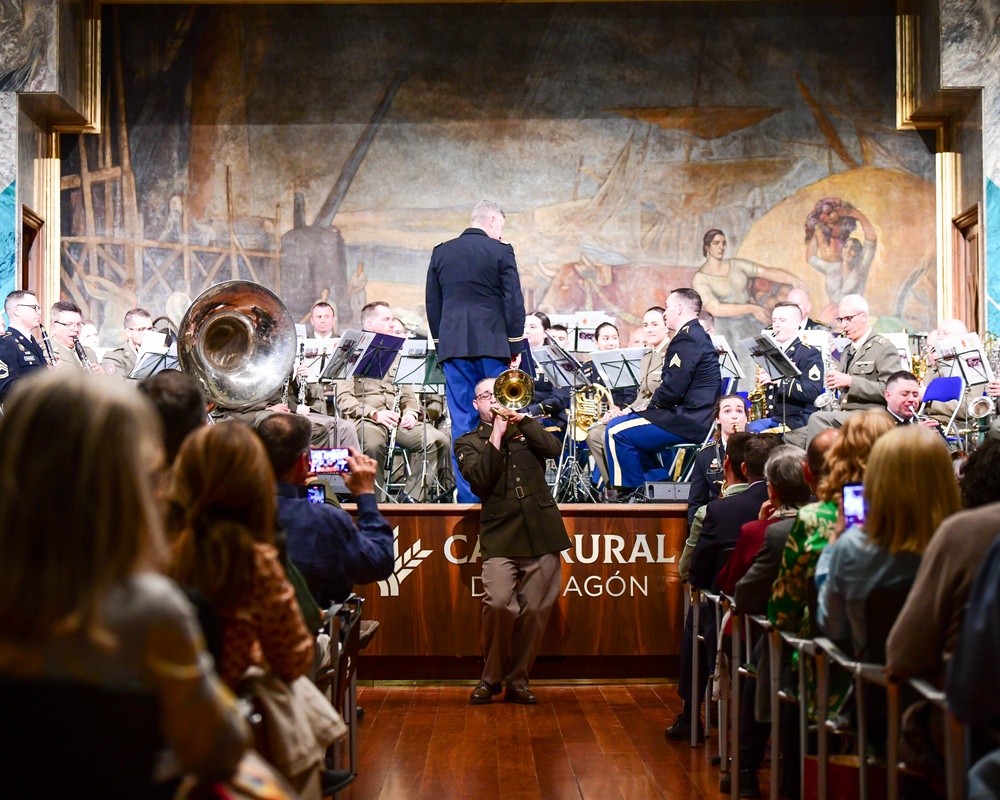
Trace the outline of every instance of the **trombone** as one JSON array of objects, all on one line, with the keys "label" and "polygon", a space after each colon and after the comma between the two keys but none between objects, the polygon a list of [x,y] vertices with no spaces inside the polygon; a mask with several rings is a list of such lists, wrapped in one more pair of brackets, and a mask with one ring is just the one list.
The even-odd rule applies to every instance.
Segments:
[{"label": "trombone", "polygon": [[517,410],[525,407],[530,404],[534,394],[534,383],[531,377],[524,371],[512,368],[501,373],[495,380],[493,389],[494,403],[491,407],[494,417],[503,415],[507,420],[516,415]]}]

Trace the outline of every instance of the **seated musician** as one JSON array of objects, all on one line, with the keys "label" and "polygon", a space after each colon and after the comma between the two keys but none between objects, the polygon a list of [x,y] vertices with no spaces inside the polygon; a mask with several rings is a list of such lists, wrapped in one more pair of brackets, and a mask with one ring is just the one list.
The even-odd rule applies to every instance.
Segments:
[{"label": "seated musician", "polygon": [[640,378],[635,398],[627,403],[610,409],[601,420],[588,431],[587,444],[599,470],[605,485],[610,486],[605,446],[605,435],[608,424],[614,419],[633,412],[645,410],[659,385],[662,372],[664,354],[668,344],[667,328],[663,308],[655,306],[648,309],[643,316],[643,330],[645,347],[651,348],[643,355],[640,367]]},{"label": "seated musician", "polygon": [[[448,459],[450,443],[447,436],[429,424],[421,421],[422,410],[411,385],[393,384],[399,357],[383,378],[368,378],[354,377],[334,382],[337,406],[346,419],[353,421],[364,453],[374,459],[384,468],[391,456],[388,450],[390,437],[395,430],[395,441],[409,456],[409,471],[404,490],[410,498],[419,502],[427,499],[427,487],[437,484],[440,467]],[[375,301],[364,306],[361,312],[362,329],[389,335],[393,318],[390,307],[385,302]],[[427,465],[424,471],[422,463],[425,440]]]},{"label": "seated musician", "polygon": [[885,390],[888,377],[901,368],[899,353],[894,344],[884,337],[875,333],[870,326],[868,304],[860,295],[847,295],[840,302],[836,322],[850,342],[841,359],[842,371],[828,371],[825,377],[826,389],[839,392],[840,411],[820,410],[812,414],[805,429],[799,428],[785,435],[786,443],[804,447],[821,430],[832,427],[840,427],[853,411],[885,407]]},{"label": "seated musician", "polygon": [[534,390],[531,404],[517,411],[538,418],[544,429],[561,437],[567,424],[566,411],[569,399],[569,388],[556,388],[536,363],[531,351],[532,347],[537,348],[547,343],[547,330],[551,327],[548,317],[544,313],[536,311],[525,316],[524,342],[520,368],[534,380]]},{"label": "seated musician", "polygon": [[621,491],[635,490],[643,484],[648,470],[660,468],[656,453],[676,444],[702,443],[712,428],[714,403],[721,393],[721,373],[717,350],[698,320],[702,305],[701,296],[691,288],[675,289],[668,297],[664,317],[667,327],[676,332],[665,353],[660,382],[646,410],[611,420],[605,436],[611,487]]},{"label": "seated musician", "polygon": [[806,425],[810,416],[816,409],[814,401],[822,392],[823,367],[821,350],[802,343],[798,336],[801,322],[802,312],[796,304],[789,302],[779,302],[772,311],[772,327],[773,337],[801,374],[797,377],[771,379],[765,370],[758,366],[756,379],[765,389],[765,405],[768,413],[767,417],[749,423],[746,428],[754,433],[783,426],[787,429],[801,428]]},{"label": "seated musician", "polygon": [[337,338],[336,329],[336,319],[334,307],[329,303],[325,301],[319,301],[313,305],[310,316],[310,320],[313,330],[313,338],[318,339],[333,339]]},{"label": "seated musician", "polygon": [[565,350],[571,350],[570,341],[568,329],[565,325],[559,324],[553,324],[546,332],[549,337]]},{"label": "seated musician", "polygon": [[[599,325],[595,331],[595,341],[598,351],[605,352],[620,349],[619,333],[617,327],[608,321]],[[620,409],[635,400],[637,392],[637,386],[612,389],[611,394],[614,408]],[[584,367],[584,372],[590,380],[597,384],[604,385],[604,380],[592,362],[585,362]]]},{"label": "seated musician", "polygon": [[104,374],[96,355],[95,351],[81,344],[87,363],[77,354],[74,343],[82,328],[82,313],[80,307],[69,301],[58,301],[50,309],[51,331],[51,342],[56,361],[56,369],[62,368],[67,365],[97,374]]},{"label": "seated musician", "polygon": [[[960,319],[948,319],[942,321],[937,328],[929,332],[926,341],[926,360],[927,368],[921,383],[924,390],[935,378],[953,375],[950,369],[939,362],[936,351],[936,345],[941,339],[965,335],[969,332],[966,326]],[[926,415],[944,425],[948,423],[956,409],[965,408],[969,391],[967,387],[965,398],[949,401],[931,401],[925,410]],[[994,396],[1000,395],[1000,380],[987,387],[987,394]]]},{"label": "seated musician", "polygon": [[697,511],[711,501],[718,498],[725,480],[723,467],[730,435],[746,430],[747,424],[746,403],[739,394],[728,394],[717,399],[713,412],[715,421],[715,431],[712,439],[701,449],[696,457],[690,480],[691,485],[688,501],[688,519],[689,529],[692,524]]},{"label": "seated musician", "polygon": [[138,354],[147,333],[153,331],[152,318],[149,312],[141,308],[132,308],[124,316],[125,344],[106,353],[101,363],[102,367],[107,374],[124,379],[129,375],[136,365]]}]

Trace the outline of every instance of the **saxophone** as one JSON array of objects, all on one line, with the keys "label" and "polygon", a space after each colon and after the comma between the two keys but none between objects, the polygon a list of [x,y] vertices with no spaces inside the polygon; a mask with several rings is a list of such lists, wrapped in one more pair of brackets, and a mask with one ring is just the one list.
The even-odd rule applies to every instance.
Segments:
[{"label": "saxophone", "polygon": [[[387,447],[386,462],[384,466],[384,483],[388,486],[391,477],[394,458],[394,451],[398,428],[398,423],[391,428]],[[392,412],[395,416],[399,414],[401,399],[401,386],[397,383],[394,390],[394,400]]]},{"label": "saxophone", "polygon": [[766,391],[760,377],[760,372],[758,368],[754,389],[747,394],[747,401],[750,406],[749,421],[755,421],[763,419],[768,416],[768,411],[766,401]]}]

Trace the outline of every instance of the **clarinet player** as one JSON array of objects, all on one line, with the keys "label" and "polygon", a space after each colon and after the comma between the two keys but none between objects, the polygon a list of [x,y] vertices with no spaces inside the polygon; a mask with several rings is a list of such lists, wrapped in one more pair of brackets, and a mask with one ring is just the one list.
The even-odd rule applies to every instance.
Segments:
[{"label": "clarinet player", "polygon": [[[78,305],[68,301],[58,301],[50,309],[51,339],[54,353],[56,357],[56,368],[69,365],[101,375],[105,374],[100,366],[95,351],[80,344],[78,350],[76,345],[82,326],[82,312]],[[82,350],[83,356],[78,353]]]}]

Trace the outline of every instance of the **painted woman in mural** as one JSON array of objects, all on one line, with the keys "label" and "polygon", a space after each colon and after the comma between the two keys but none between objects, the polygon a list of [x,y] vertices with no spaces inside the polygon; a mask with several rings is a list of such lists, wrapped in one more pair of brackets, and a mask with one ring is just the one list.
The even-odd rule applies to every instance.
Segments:
[{"label": "painted woman in mural", "polygon": [[[724,259],[727,243],[725,233],[719,229],[711,229],[703,236],[703,253],[707,258],[692,279],[692,287],[701,295],[704,308],[718,318],[742,318],[751,325],[738,327],[759,330],[759,328],[770,324],[770,309],[758,302],[750,292],[750,283],[755,278],[763,278],[778,284],[786,284],[798,288],[804,288],[803,282],[787,271],[764,266],[750,260],[737,258]],[[757,323],[752,323],[750,317],[756,318]]]},{"label": "painted woman in mural", "polygon": [[[806,260],[811,267],[824,274],[828,303],[819,316],[820,321],[830,322],[836,314],[837,306],[842,298],[849,294],[863,295],[868,275],[877,247],[877,236],[874,227],[865,215],[850,203],[837,198],[824,198],[818,202],[805,221]],[[860,223],[865,242],[851,235]]]}]

